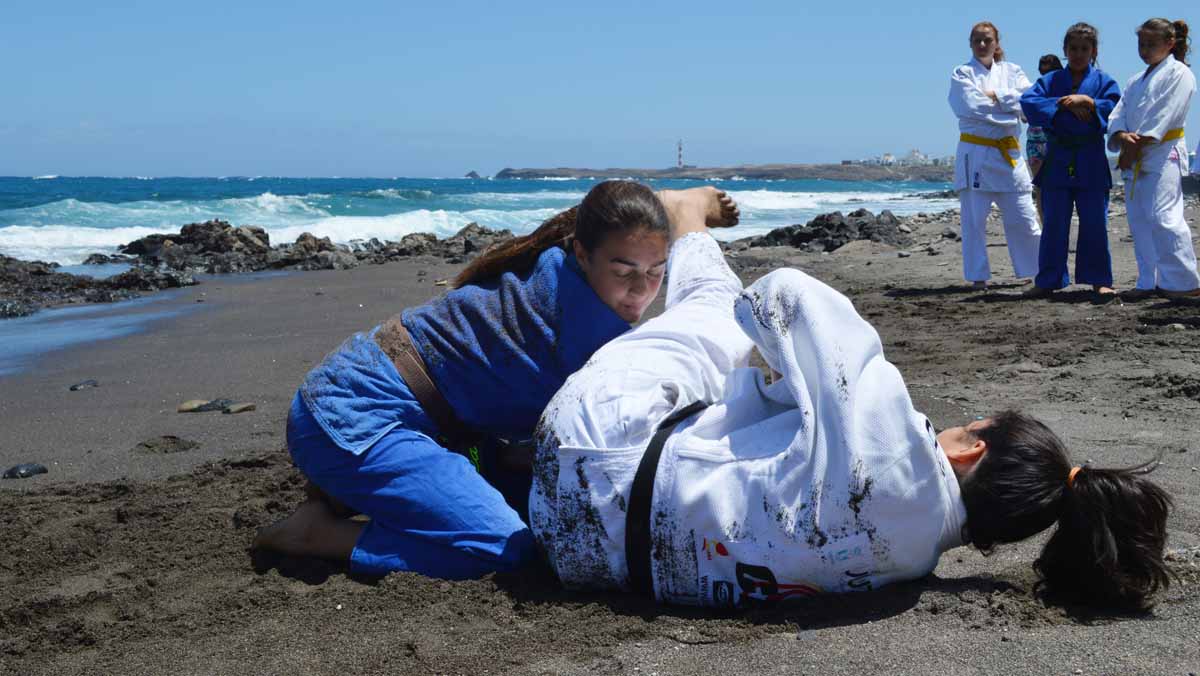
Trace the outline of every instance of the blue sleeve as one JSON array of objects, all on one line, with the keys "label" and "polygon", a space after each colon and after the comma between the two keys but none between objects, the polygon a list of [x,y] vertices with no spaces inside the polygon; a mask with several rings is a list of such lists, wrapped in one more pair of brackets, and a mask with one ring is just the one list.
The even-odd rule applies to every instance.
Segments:
[{"label": "blue sleeve", "polygon": [[1046,128],[1051,128],[1053,124],[1053,119],[1059,111],[1058,102],[1059,97],[1049,95],[1050,87],[1050,80],[1055,74],[1051,73],[1041,78],[1029,89],[1022,96],[1020,100],[1021,107],[1030,125]]},{"label": "blue sleeve", "polygon": [[1106,74],[1102,74],[1102,81],[1094,98],[1096,116],[1099,123],[1099,127],[1102,132],[1106,132],[1109,118],[1121,97],[1119,85],[1114,79]]}]

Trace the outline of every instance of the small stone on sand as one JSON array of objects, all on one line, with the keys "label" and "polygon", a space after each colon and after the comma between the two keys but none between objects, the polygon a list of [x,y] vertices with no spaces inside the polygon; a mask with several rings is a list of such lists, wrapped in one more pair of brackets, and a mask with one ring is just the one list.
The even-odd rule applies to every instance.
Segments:
[{"label": "small stone on sand", "polygon": [[43,474],[49,472],[45,466],[35,463],[23,463],[10,468],[4,472],[3,477],[5,479],[29,478],[38,474]]},{"label": "small stone on sand", "polygon": [[182,413],[189,412],[201,412],[222,411],[227,407],[236,403],[231,399],[222,398],[213,400],[188,400],[179,405],[177,411]]},{"label": "small stone on sand", "polygon": [[99,387],[99,382],[93,379],[89,379],[75,384],[69,387],[70,391],[78,391],[86,388],[93,387]]},{"label": "small stone on sand", "polygon": [[236,403],[225,407],[222,412],[225,414],[234,414],[256,410],[256,405],[253,403]]}]

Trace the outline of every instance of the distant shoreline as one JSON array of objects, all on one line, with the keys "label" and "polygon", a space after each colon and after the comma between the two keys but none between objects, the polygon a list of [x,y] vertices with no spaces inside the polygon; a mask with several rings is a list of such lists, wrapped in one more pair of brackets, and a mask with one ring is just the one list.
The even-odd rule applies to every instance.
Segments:
[{"label": "distant shoreline", "polygon": [[506,168],[494,175],[495,179],[519,179],[564,178],[571,179],[604,178],[727,180],[738,178],[761,180],[781,180],[814,179],[856,181],[896,181],[949,182],[953,179],[953,167],[946,165],[921,165],[917,166],[842,164],[767,164],[763,165],[743,165],[728,167],[692,167],[657,169],[610,168],[604,169],[570,168]]}]

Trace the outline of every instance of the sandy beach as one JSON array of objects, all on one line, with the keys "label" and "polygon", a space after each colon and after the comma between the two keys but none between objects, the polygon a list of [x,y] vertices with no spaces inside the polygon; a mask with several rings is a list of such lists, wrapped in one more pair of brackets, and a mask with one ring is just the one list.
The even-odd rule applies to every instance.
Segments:
[{"label": "sandy beach", "polygon": [[[1173,494],[1176,507],[1169,525],[1172,569],[1178,577],[1151,613],[1116,617],[1044,604],[1036,595],[1031,565],[1043,538],[1000,548],[988,558],[967,547],[949,552],[926,579],[865,594],[823,597],[763,611],[730,615],[658,606],[626,596],[565,593],[545,568],[457,583],[397,573],[380,580],[355,580],[335,566],[292,560],[252,561],[248,548],[256,528],[282,517],[302,499],[302,478],[291,466],[283,441],[285,413],[302,375],[346,337],[445,290],[436,284],[461,268],[426,256],[349,270],[206,278],[201,285],[157,294],[151,305],[163,314],[138,334],[51,352],[20,373],[0,377],[0,469],[26,462],[42,463],[50,472],[29,479],[0,481],[0,674],[631,674],[1200,674],[1200,311],[1200,304],[1096,302],[1089,288],[1075,287],[1044,300],[1021,299],[994,214],[988,244],[996,283],[985,293],[963,286],[959,243],[942,235],[945,222],[908,219],[916,245],[903,249],[860,240],[825,255],[781,247],[736,250],[729,259],[746,283],[782,265],[801,268],[846,293],[881,335],[888,358],[902,371],[917,405],[940,428],[1011,406],[1034,413],[1064,437],[1076,461],[1123,467],[1163,454],[1163,464],[1152,476]],[[1132,286],[1136,268],[1121,208],[1109,226],[1118,289]],[[184,400],[218,398],[254,403],[257,410],[236,414],[175,412]],[[68,386],[91,379],[100,386],[71,391]],[[1194,200],[1186,217],[1200,235]]]}]

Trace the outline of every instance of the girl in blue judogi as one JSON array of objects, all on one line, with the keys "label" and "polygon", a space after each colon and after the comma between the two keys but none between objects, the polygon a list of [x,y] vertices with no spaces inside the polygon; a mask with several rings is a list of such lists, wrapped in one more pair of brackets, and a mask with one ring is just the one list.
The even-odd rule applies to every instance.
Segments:
[{"label": "girl in blue judogi", "polygon": [[1044,217],[1035,285],[1026,295],[1034,297],[1044,297],[1070,284],[1067,261],[1072,211],[1078,211],[1079,220],[1076,248],[1075,278],[1077,283],[1090,284],[1099,295],[1113,295],[1113,274],[1107,234],[1107,211],[1112,181],[1104,145],[1109,117],[1120,98],[1120,90],[1116,81],[1097,67],[1098,31],[1087,23],[1076,23],[1064,35],[1063,48],[1068,61],[1067,68],[1045,75],[1021,97],[1021,107],[1031,126],[1046,127],[1049,145],[1043,167],[1033,182],[1041,188]]}]

